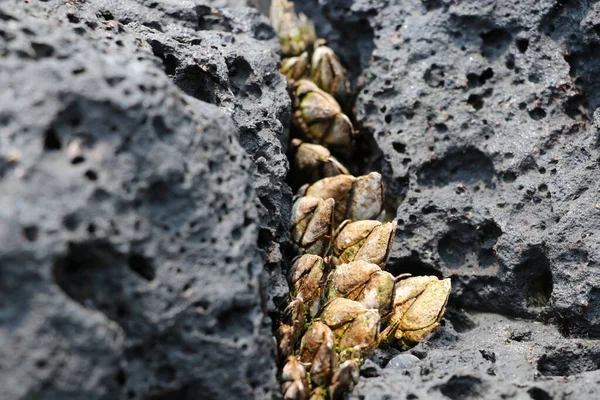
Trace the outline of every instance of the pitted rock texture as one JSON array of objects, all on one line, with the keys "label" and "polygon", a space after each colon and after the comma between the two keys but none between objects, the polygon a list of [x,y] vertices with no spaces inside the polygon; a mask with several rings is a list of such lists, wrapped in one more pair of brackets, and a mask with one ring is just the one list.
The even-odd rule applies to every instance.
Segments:
[{"label": "pitted rock texture", "polygon": [[558,321],[575,333],[588,334],[595,324],[593,315],[585,316],[587,304],[594,303],[597,284],[589,272],[600,260],[594,235],[600,212],[594,197],[597,190],[598,157],[596,129],[591,126],[592,115],[600,100],[596,92],[598,65],[590,48],[600,44],[600,35],[592,28],[600,15],[599,3],[515,2],[464,3],[407,1],[399,5],[376,6],[368,2],[320,1],[321,11],[339,23],[353,15],[376,15],[369,20],[374,32],[374,48],[370,65],[362,73],[364,83],[357,102],[357,119],[366,133],[372,136],[380,154],[370,166],[383,172],[387,181],[396,187],[399,205],[397,212],[399,227],[390,268],[396,272],[429,272],[454,278],[454,304],[477,309]]},{"label": "pitted rock texture", "polygon": [[217,105],[232,117],[239,131],[239,142],[252,158],[251,171],[254,178],[253,185],[259,200],[258,206],[261,225],[261,246],[266,252],[265,260],[270,263],[280,262],[279,244],[289,238],[289,218],[291,207],[291,191],[285,181],[289,168],[285,153],[289,139],[290,102],[284,77],[278,73],[279,51],[278,40],[267,19],[258,10],[249,8],[213,8],[200,2],[185,1],[151,2],[146,1],[134,2],[109,1],[103,3],[103,9],[110,10],[111,17],[151,46],[153,53],[163,61],[164,70],[185,93],[198,99]]},{"label": "pitted rock texture", "polygon": [[[67,8],[52,4],[46,6],[62,16],[71,15],[67,19],[75,30],[95,30],[99,20],[110,27],[108,35],[117,42],[122,31],[139,39],[140,45],[151,50],[154,61],[161,60],[164,72],[187,94],[198,99],[218,106],[233,118],[239,131],[238,138],[242,146],[252,158],[251,171],[254,179],[253,186],[257,194],[261,229],[260,238],[266,262],[277,264],[281,258],[279,244],[288,240],[292,193],[285,180],[289,168],[285,153],[289,139],[290,102],[285,78],[278,73],[279,47],[278,39],[267,18],[256,9],[243,7],[242,1],[226,2],[175,0],[157,2],[144,0],[114,1],[110,0],[91,7],[75,6]],[[214,8],[218,6],[228,5],[236,8]]]},{"label": "pitted rock texture", "polygon": [[[0,399],[110,399],[269,398],[278,391],[270,318],[266,317],[267,297],[262,256],[258,246],[261,229],[283,230],[276,219],[267,222],[257,208],[261,189],[285,195],[285,161],[276,161],[284,126],[276,120],[286,114],[286,102],[274,100],[285,88],[276,72],[276,58],[269,45],[242,34],[203,32],[201,42],[212,44],[195,50],[199,56],[212,57],[225,69],[211,72],[216,80],[206,93],[221,84],[240,89],[214,106],[184,93],[167,75],[150,36],[159,30],[181,31],[178,38],[186,43],[193,32],[173,26],[174,19],[186,23],[184,17],[207,9],[178,2],[149,4],[146,11],[132,2],[114,2],[99,10],[91,3],[27,3],[12,1],[0,5],[0,350]],[[241,11],[240,21],[250,27],[259,19],[268,33],[270,28],[254,11]],[[251,102],[241,92],[254,85],[264,92]],[[231,69],[237,63],[248,81],[235,77]],[[257,146],[254,160],[248,156],[250,142]],[[116,19],[127,14],[140,25]],[[285,203],[270,212],[285,215]],[[270,73],[272,87],[261,86]],[[223,56],[228,45],[237,49]],[[263,127],[253,127],[253,121],[262,121]]]},{"label": "pitted rock texture", "polygon": [[462,312],[449,314],[445,325],[426,341],[398,358],[411,360],[399,366],[392,359],[392,353],[365,364],[360,374],[364,376],[348,399],[357,400],[404,399],[530,399],[537,400],[560,399],[592,399],[596,396],[600,374],[600,346],[597,342],[578,339],[565,339],[555,327],[503,317],[497,314],[470,314]]},{"label": "pitted rock texture", "polygon": [[[593,347],[600,336],[600,287],[595,275],[600,263],[597,228],[600,221],[598,151],[599,62],[597,48],[600,43],[600,4],[596,2],[516,1],[457,2],[442,0],[375,2],[364,0],[316,0],[303,7],[313,18],[327,18],[334,41],[356,31],[343,27],[346,21],[366,20],[372,32],[372,54],[363,47],[358,59],[371,55],[368,65],[352,63],[360,87],[356,105],[357,119],[364,137],[372,138],[373,154],[365,169],[382,171],[389,195],[397,207],[398,230],[388,269],[394,273],[431,274],[453,278],[450,306],[523,318],[523,326],[545,322],[556,328],[572,346],[580,337]],[[599,390],[592,371],[600,368],[595,362],[536,351],[531,357],[537,375],[527,373],[527,390],[506,391],[506,381],[460,375],[459,368],[471,366],[472,358],[459,358],[442,370],[456,375],[426,388],[419,379],[393,384],[395,378],[363,384],[356,398],[386,398],[380,388],[394,398],[428,398],[436,393],[444,398],[507,397],[540,399],[590,397],[584,390]],[[561,390],[537,388],[533,383],[547,374],[571,376]],[[532,347],[551,342],[555,335],[547,328],[531,342]],[[478,320],[484,331],[496,323],[495,316]],[[457,346],[467,346],[475,337],[457,335]],[[442,345],[427,352],[427,357],[438,357]],[[396,396],[386,385],[392,385],[405,394]],[[449,385],[445,391],[432,388],[436,385]],[[592,385],[588,389],[580,388],[582,382]],[[500,345],[498,358],[505,353]]]}]

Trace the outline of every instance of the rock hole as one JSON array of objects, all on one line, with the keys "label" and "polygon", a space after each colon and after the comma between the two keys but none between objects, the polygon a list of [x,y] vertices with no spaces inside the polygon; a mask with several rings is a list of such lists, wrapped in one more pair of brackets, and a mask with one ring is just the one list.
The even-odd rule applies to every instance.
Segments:
[{"label": "rock hole", "polygon": [[545,391],[539,388],[535,387],[531,388],[527,392],[532,400],[553,400],[553,397]]},{"label": "rock hole", "polygon": [[525,38],[520,38],[516,40],[516,45],[519,52],[524,53],[526,52],[529,46],[529,40]]},{"label": "rock hole", "polygon": [[206,5],[198,5],[195,6],[197,21],[197,30],[204,31],[204,30],[215,31],[228,32],[232,29],[228,22],[221,17],[214,15],[214,9]]},{"label": "rock hole", "polygon": [[175,55],[169,52],[164,51],[166,50],[163,44],[157,40],[148,41],[152,49],[154,55],[161,59],[166,75],[174,75],[179,64],[179,61]]},{"label": "rock hole", "polygon": [[546,117],[546,113],[544,109],[539,107],[537,107],[529,111],[529,114],[532,119],[537,121],[542,119]]},{"label": "rock hole", "polygon": [[156,115],[152,120],[152,125],[154,130],[156,134],[159,138],[163,138],[173,133],[173,130],[168,127],[163,116],[161,115]]},{"label": "rock hole", "polygon": [[506,58],[505,65],[507,68],[507,69],[512,70],[515,68],[515,58],[513,54],[509,54]]},{"label": "rock hole", "polygon": [[71,164],[74,165],[80,164],[84,162],[85,162],[85,157],[82,155],[78,155],[72,158],[74,159],[71,160]]},{"label": "rock hole", "polygon": [[114,18],[113,14],[108,10],[100,10],[96,15],[99,19],[103,19],[106,21],[113,20]]},{"label": "rock hole", "polygon": [[413,251],[410,256],[396,259],[389,262],[386,267],[386,270],[395,276],[405,273],[409,273],[414,276],[423,276],[432,275],[438,277],[439,279],[443,279],[442,273],[431,266],[426,264],[420,260],[419,254],[415,251]]},{"label": "rock hole", "polygon": [[442,394],[453,400],[462,400],[474,398],[483,398],[487,388],[479,378],[467,375],[465,376],[453,376],[445,383],[439,386],[438,387]]},{"label": "rock hole", "polygon": [[434,88],[439,87],[443,87],[444,83],[444,68],[435,64],[432,64],[431,67],[426,70],[423,77],[424,80],[429,86]]},{"label": "rock hole", "polygon": [[125,372],[121,369],[120,368],[117,372],[116,376],[115,378],[117,383],[121,386],[125,386],[127,380]]},{"label": "rock hole", "polygon": [[260,23],[254,27],[253,33],[253,37],[258,40],[262,41],[269,40],[276,36],[276,34],[271,26],[271,25],[262,22]]},{"label": "rock hole", "polygon": [[482,85],[486,83],[487,80],[491,79],[494,75],[492,68],[488,68],[482,72],[479,77],[479,80]]},{"label": "rock hole", "polygon": [[483,97],[479,95],[473,94],[469,96],[467,100],[467,104],[471,105],[475,110],[480,110],[483,106],[484,104]]},{"label": "rock hole", "polygon": [[509,45],[512,40],[511,34],[506,30],[497,28],[483,33],[482,32],[481,37],[482,41],[481,52],[483,56],[489,59],[495,59],[500,55],[505,52]]},{"label": "rock hole", "polygon": [[510,171],[505,171],[500,174],[502,178],[505,183],[512,183],[516,181],[517,177],[516,173],[512,171],[508,170]]},{"label": "rock hole", "polygon": [[57,150],[61,149],[62,145],[57,133],[54,128],[50,128],[46,131],[44,139],[44,149],[50,151]]},{"label": "rock hole", "polygon": [[74,213],[70,213],[66,215],[65,215],[62,221],[63,226],[69,231],[71,231],[71,232],[76,230],[79,224],[79,217]]},{"label": "rock hole", "polygon": [[130,269],[136,273],[145,280],[149,281],[153,281],[156,275],[155,270],[151,262],[151,260],[139,254],[134,253],[129,256],[128,261],[128,265]]},{"label": "rock hole", "polygon": [[447,132],[448,130],[448,128],[446,124],[442,123],[437,123],[439,124],[435,124],[434,127],[437,132],[438,133],[442,134]]},{"label": "rock hole", "polygon": [[406,151],[406,144],[399,142],[393,142],[392,145],[394,150],[399,153],[403,155]]},{"label": "rock hole", "polygon": [[50,45],[43,43],[33,42],[32,41],[31,46],[35,53],[35,57],[38,59],[50,57],[54,54],[54,49],[55,48]]},{"label": "rock hole", "polygon": [[179,74],[175,80],[176,85],[187,94],[200,100],[206,102],[213,104],[217,104],[217,97],[215,87],[217,84],[211,74],[213,73],[210,69],[204,70],[195,65],[190,65],[185,68],[182,74]]},{"label": "rock hole", "polygon": [[453,224],[450,229],[438,242],[438,253],[445,266],[450,269],[457,269],[467,264],[472,264],[476,262],[479,246],[478,233],[476,228],[468,224],[460,223],[458,224]]},{"label": "rock hole", "polygon": [[39,232],[38,227],[35,225],[29,225],[22,228],[23,235],[27,241],[31,242],[35,242],[37,240]]},{"label": "rock hole", "polygon": [[95,181],[98,179],[98,175],[95,171],[90,169],[85,172],[84,175],[87,179],[91,181]]},{"label": "rock hole", "polygon": [[417,177],[420,183],[430,187],[439,186],[444,186],[453,183],[461,183],[467,185],[473,185],[478,183],[491,184],[494,174],[494,166],[490,158],[486,154],[475,148],[471,147],[464,149],[452,151],[442,157],[424,164],[417,173]]},{"label": "rock hole", "polygon": [[117,308],[120,302],[126,303],[124,287],[129,287],[128,282],[127,268],[124,268],[124,259],[109,242],[94,240],[79,243],[69,243],[66,253],[56,259],[53,266],[52,273],[54,281],[70,298],[79,303],[84,307],[98,310],[114,321],[118,321]]},{"label": "rock hole", "polygon": [[600,370],[600,348],[589,346],[588,348],[582,349],[569,349],[561,348],[556,350],[552,353],[542,355],[538,361],[537,368],[540,373],[545,376],[570,376],[586,372]]},{"label": "rock hole", "polygon": [[252,74],[253,70],[250,64],[242,57],[236,57],[232,62],[228,62],[228,72],[232,87],[234,93],[240,92]]},{"label": "rock hole", "polygon": [[567,116],[572,119],[578,121],[584,121],[589,119],[587,113],[588,101],[586,96],[582,94],[578,94],[569,98],[564,106],[564,111]]},{"label": "rock hole", "polygon": [[525,252],[523,256],[523,262],[516,267],[514,271],[517,287],[519,287],[523,297],[525,300],[527,307],[542,307],[547,304],[551,296],[553,289],[553,279],[549,261],[543,248],[539,247],[533,247]]},{"label": "rock hole", "polygon": [[75,15],[71,13],[67,13],[67,19],[72,23],[79,23],[80,21],[80,19]]},{"label": "rock hole", "polygon": [[453,327],[458,333],[462,333],[467,332],[477,327],[477,325],[470,317],[465,311],[459,311],[453,308],[450,308],[446,310],[445,318],[451,321]]}]

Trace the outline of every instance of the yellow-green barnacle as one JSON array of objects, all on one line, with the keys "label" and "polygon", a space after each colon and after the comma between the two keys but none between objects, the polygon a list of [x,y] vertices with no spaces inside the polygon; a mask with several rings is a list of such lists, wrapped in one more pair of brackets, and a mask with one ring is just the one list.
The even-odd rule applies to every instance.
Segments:
[{"label": "yellow-green barnacle", "polygon": [[311,68],[310,72],[311,80],[320,88],[331,95],[341,104],[346,104],[351,97],[351,86],[347,76],[347,71],[342,65],[340,61],[331,48],[327,47],[324,40],[318,40],[315,44],[315,48],[312,54],[311,61]]},{"label": "yellow-green barnacle", "polygon": [[309,400],[326,400],[328,399],[327,392],[321,387],[317,387],[311,392]]},{"label": "yellow-green barnacle", "polygon": [[301,362],[309,365],[310,378],[313,384],[317,386],[328,385],[330,382],[336,366],[336,359],[334,335],[330,328],[320,321],[315,321],[303,336],[300,347],[299,356]]},{"label": "yellow-green barnacle", "polygon": [[302,142],[300,139],[292,139],[290,146],[290,159],[291,175],[294,182],[299,186],[305,183],[312,183],[326,177],[341,175],[348,175],[349,173],[345,166],[340,163],[336,158],[332,156],[329,150],[323,146],[316,144]]},{"label": "yellow-green barnacle", "polygon": [[349,220],[345,220],[339,227],[335,234],[333,245],[333,255],[332,260],[334,265],[347,263],[358,260],[363,260],[377,265],[383,269],[390,253],[394,238],[396,227],[396,221],[385,223],[373,220],[365,220],[353,222]]},{"label": "yellow-green barnacle", "polygon": [[325,270],[325,262],[320,256],[309,254],[305,254],[296,258],[293,263],[289,274],[290,292],[291,298],[298,298],[302,299],[310,317],[314,317],[317,313],[319,309]]},{"label": "yellow-green barnacle", "polygon": [[295,343],[293,330],[292,326],[284,323],[280,323],[279,327],[275,333],[277,344],[278,355],[280,361],[286,360],[290,355],[293,355],[294,351],[294,343]]},{"label": "yellow-green barnacle", "polygon": [[299,341],[306,329],[307,325],[307,311],[305,306],[303,300],[299,298],[295,298],[288,304],[283,313],[282,320],[283,324],[291,326],[292,337],[288,336],[286,338],[291,342],[294,347]]},{"label": "yellow-green barnacle", "polygon": [[307,254],[313,254],[325,256],[329,249],[331,240],[333,225],[333,216],[335,204],[334,199],[323,199],[305,196],[297,199],[294,203],[292,208],[291,233],[292,242],[296,244],[302,253]]},{"label": "yellow-green barnacle", "polygon": [[306,49],[309,49],[314,46],[314,44],[317,40],[317,36],[315,27],[312,21],[308,19],[306,15],[302,13],[298,13],[298,21],[300,33],[302,39],[306,46]]},{"label": "yellow-green barnacle", "polygon": [[327,302],[336,298],[341,297],[356,301],[362,304],[369,309],[374,309],[378,310],[381,316],[386,315],[391,311],[395,279],[390,273],[383,271],[375,264],[360,260],[337,266],[330,276],[327,287]]},{"label": "yellow-green barnacle", "polygon": [[306,77],[309,72],[309,57],[306,51],[298,56],[291,57],[283,59],[280,71],[283,75],[285,75],[289,82],[292,83],[298,80]]},{"label": "yellow-green barnacle", "polygon": [[343,298],[336,298],[326,305],[321,315],[321,321],[331,328],[334,334],[337,352],[340,353],[347,349],[359,349],[363,355],[371,351],[376,346],[377,333],[379,329],[380,317],[377,309],[368,309],[361,303],[351,300]]},{"label": "yellow-green barnacle", "polygon": [[342,111],[341,107],[333,97],[319,88],[312,82],[304,78],[295,83],[292,91],[294,105],[293,122],[295,126],[301,133],[304,139],[312,143],[320,144],[340,153],[345,154],[350,154],[354,145],[354,129],[350,120]]},{"label": "yellow-green barnacle", "polygon": [[316,35],[313,23],[303,14],[296,15],[293,3],[286,0],[273,0],[271,4],[270,13],[270,18],[274,29],[278,34],[282,51],[286,56],[296,56],[305,51],[308,47],[312,46],[316,39]]},{"label": "yellow-green barnacle", "polygon": [[314,183],[306,188],[305,193],[306,196],[325,198],[333,198],[335,201],[335,207],[334,226],[338,226],[344,220],[349,219],[353,221],[364,220],[374,220],[382,214],[384,203],[384,189],[381,174],[374,172],[356,178],[350,175],[339,175],[322,179]]},{"label": "yellow-green barnacle", "polygon": [[444,314],[451,289],[451,282],[449,278],[441,280],[434,276],[415,276],[397,282],[394,291],[393,313],[388,326],[380,333],[378,341],[382,344],[389,344],[396,340],[402,348],[406,348],[418,343],[435,330]]},{"label": "yellow-green barnacle", "polygon": [[307,400],[309,396],[310,388],[305,367],[302,364],[295,356],[289,356],[283,368],[281,377],[283,397],[284,400]]},{"label": "yellow-green barnacle", "polygon": [[339,366],[334,375],[329,389],[330,397],[333,400],[340,400],[344,399],[347,393],[351,391],[358,382],[359,376],[359,362],[353,358],[349,360],[345,361]]}]

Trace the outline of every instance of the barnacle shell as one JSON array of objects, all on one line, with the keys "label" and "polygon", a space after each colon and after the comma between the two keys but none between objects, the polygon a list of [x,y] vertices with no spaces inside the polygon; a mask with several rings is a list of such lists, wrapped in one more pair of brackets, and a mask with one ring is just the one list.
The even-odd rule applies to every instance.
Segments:
[{"label": "barnacle shell", "polygon": [[348,299],[357,301],[369,309],[377,309],[381,315],[386,315],[391,310],[395,278],[390,273],[383,271],[375,264],[369,263],[365,261],[359,260],[337,266],[330,276],[327,288],[327,299],[332,300],[338,297],[343,297]]},{"label": "barnacle shell", "polygon": [[387,223],[371,220],[365,220],[353,222],[348,220],[342,223],[335,234],[333,245],[333,263],[336,265],[358,260],[362,260],[384,267],[392,247],[396,226],[396,221]]},{"label": "barnacle shell", "polygon": [[305,192],[305,196],[319,197],[324,199],[332,197],[335,201],[335,214],[334,221],[335,227],[348,218],[353,221],[376,219],[383,211],[384,199],[384,189],[381,179],[381,174],[374,172],[358,177],[359,178],[349,175],[339,175],[322,179],[314,183],[307,188]]},{"label": "barnacle shell", "polygon": [[354,143],[354,130],[351,121],[342,111],[341,107],[333,97],[319,88],[312,82],[303,78],[294,84],[293,91],[294,110],[293,123],[307,141],[326,146],[346,155],[352,151]]},{"label": "barnacle shell", "polygon": [[328,199],[324,200],[319,198],[305,196],[297,199],[292,208],[292,230],[291,234],[292,240],[300,249],[304,254],[315,254],[324,256],[328,251],[331,239],[333,224],[333,215],[335,203],[333,199]]},{"label": "barnacle shell", "polygon": [[390,343],[394,339],[398,340],[401,346],[406,347],[416,344],[422,340],[439,326],[439,322],[445,313],[446,306],[451,289],[451,282],[449,278],[441,280],[434,276],[417,276],[401,280],[396,284],[394,298],[392,317],[388,326],[380,335],[379,341],[383,343]]}]

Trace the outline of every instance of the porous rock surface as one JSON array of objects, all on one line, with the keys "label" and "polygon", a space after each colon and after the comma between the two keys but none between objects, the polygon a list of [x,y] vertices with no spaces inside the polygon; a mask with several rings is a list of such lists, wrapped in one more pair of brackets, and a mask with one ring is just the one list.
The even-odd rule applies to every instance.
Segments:
[{"label": "porous rock surface", "polygon": [[353,400],[408,399],[529,399],[538,400],[561,399],[595,399],[598,392],[600,344],[581,339],[566,339],[554,326],[484,313],[470,314],[462,312],[449,314],[443,326],[425,342],[405,353],[390,351],[376,353],[373,361],[363,364],[361,380],[349,399]]},{"label": "porous rock surface", "polygon": [[[600,3],[583,1],[493,1],[459,2],[440,0],[374,2],[366,0],[321,0],[301,3],[311,18],[327,21],[320,33],[333,39],[329,41],[361,85],[356,107],[364,142],[371,146],[372,156],[366,170],[381,170],[397,210],[398,230],[388,269],[395,273],[433,274],[452,278],[451,308],[523,318],[517,322],[492,314],[475,314],[472,330],[451,334],[449,340],[432,339],[418,355],[423,365],[434,365],[411,380],[392,370],[360,384],[352,398],[501,398],[588,398],[600,389],[597,378],[597,339],[600,335],[600,288],[596,274],[600,264],[598,228],[600,222],[598,128],[593,125],[595,109],[600,105],[599,86]],[[505,345],[503,326],[510,324],[533,332],[524,353]],[[357,20],[370,35],[373,44],[355,47],[358,54],[347,56],[338,40],[354,33]],[[497,364],[508,362],[504,372],[486,373],[479,350],[495,353]],[[546,380],[545,375],[570,377]],[[367,65],[355,61],[371,57]]]},{"label": "porous rock surface", "polygon": [[278,264],[278,243],[285,242],[291,193],[284,181],[288,166],[283,153],[289,109],[286,83],[277,72],[276,38],[266,19],[255,10],[215,10],[204,4],[183,1],[35,2],[7,1],[0,6],[0,399],[150,399],[269,398],[278,391],[264,263]]}]

